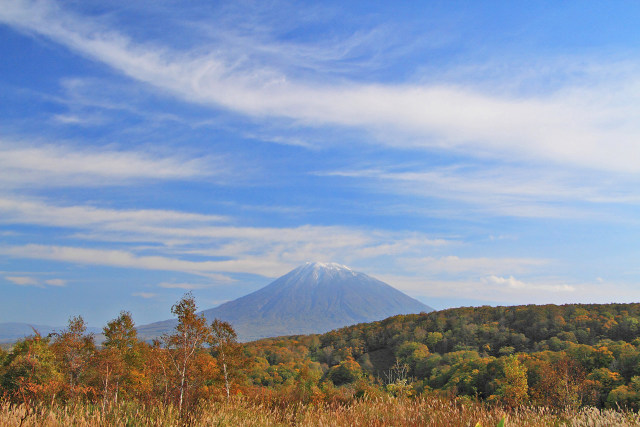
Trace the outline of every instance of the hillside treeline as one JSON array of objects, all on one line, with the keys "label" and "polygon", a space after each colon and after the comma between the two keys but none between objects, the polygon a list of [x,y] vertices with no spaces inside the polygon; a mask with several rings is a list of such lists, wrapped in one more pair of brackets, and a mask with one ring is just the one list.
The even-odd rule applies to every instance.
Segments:
[{"label": "hillside treeline", "polygon": [[352,402],[360,398],[429,396],[494,402],[502,406],[537,405],[562,409],[586,406],[638,409],[640,404],[640,304],[493,307],[461,308],[414,315],[396,316],[383,321],[356,325],[324,334],[267,339],[245,344],[237,344],[235,333],[229,324],[217,320],[210,324],[196,312],[194,297],[187,295],[171,309],[179,323],[174,331],[150,343],[139,340],[130,313],[123,312],[103,328],[104,341],[97,345],[93,336],[87,333],[82,317],[72,317],[67,328],[45,337],[37,334],[15,343],[9,352],[0,352],[0,394],[8,401],[28,405],[34,402],[49,404],[79,401],[105,406],[124,401],[134,401],[152,405],[173,405],[180,409],[206,400],[227,400],[235,395],[256,396],[270,401],[307,403]]},{"label": "hillside treeline", "polygon": [[397,316],[378,322],[357,325],[320,335],[263,340],[248,345],[260,366],[252,378],[269,386],[285,382],[299,369],[315,369],[320,382],[329,380],[336,385],[355,383],[361,378],[373,379],[388,392],[412,394],[434,391],[453,396],[467,396],[499,402],[513,406],[526,403],[554,407],[593,405],[601,407],[625,407],[637,410],[640,404],[640,304],[570,305],[459,308],[421,314]]}]

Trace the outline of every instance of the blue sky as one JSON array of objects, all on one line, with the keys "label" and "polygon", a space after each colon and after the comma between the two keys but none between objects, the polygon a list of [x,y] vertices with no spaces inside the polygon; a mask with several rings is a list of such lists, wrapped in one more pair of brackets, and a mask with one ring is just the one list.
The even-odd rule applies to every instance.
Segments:
[{"label": "blue sky", "polygon": [[306,261],[337,262],[379,278],[437,309],[462,305],[640,301],[640,244],[640,5],[635,2],[309,2],[19,1],[1,1],[0,21],[0,320],[59,325],[79,313],[93,326],[102,326],[122,309],[130,310],[138,324],[168,318],[170,305],[191,289],[203,309],[254,291]]}]

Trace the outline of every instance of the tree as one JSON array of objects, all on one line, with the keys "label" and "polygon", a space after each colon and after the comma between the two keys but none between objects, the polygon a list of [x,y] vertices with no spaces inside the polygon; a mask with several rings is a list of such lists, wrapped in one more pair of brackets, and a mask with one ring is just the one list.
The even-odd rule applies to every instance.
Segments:
[{"label": "tree", "polygon": [[154,339],[151,345],[147,350],[147,355],[145,365],[147,376],[151,381],[150,385],[151,393],[156,396],[162,395],[162,402],[167,405],[170,397],[169,392],[173,369],[170,355],[166,349],[162,348],[162,344],[160,340]]},{"label": "tree", "polygon": [[334,385],[338,386],[355,382],[357,379],[361,378],[363,374],[360,366],[354,359],[348,359],[331,368],[328,374],[328,377]]},{"label": "tree", "polygon": [[118,317],[107,323],[107,325],[102,329],[105,336],[104,346],[107,347],[120,349],[124,352],[133,348],[138,343],[137,332],[131,315],[132,314],[126,311],[121,311]]},{"label": "tree", "polygon": [[185,391],[188,385],[187,380],[193,359],[196,354],[210,338],[211,334],[205,316],[196,314],[197,307],[194,298],[191,294],[187,292],[179,302],[172,306],[171,312],[178,317],[178,323],[173,334],[169,335],[164,335],[163,339],[168,350],[174,368],[178,377],[179,387],[179,410],[182,411],[184,397]]},{"label": "tree", "polygon": [[1,347],[0,348],[0,367],[4,365],[4,362],[7,357],[8,357],[8,353]]},{"label": "tree", "polygon": [[498,381],[499,387],[497,391],[501,401],[506,405],[513,408],[518,406],[525,402],[528,396],[527,368],[522,364],[515,354],[505,358],[504,365],[504,377]]},{"label": "tree", "polygon": [[417,376],[417,367],[419,362],[429,356],[430,354],[428,347],[424,344],[416,342],[405,342],[396,349],[396,356],[402,364],[408,365],[411,376]]},{"label": "tree", "polygon": [[600,404],[605,403],[607,397],[612,390],[621,385],[624,385],[624,379],[619,373],[611,371],[607,368],[599,368],[592,371],[587,377],[587,380],[593,381],[593,387],[597,392],[597,396]]},{"label": "tree", "polygon": [[131,371],[135,362],[135,348],[139,343],[136,330],[130,312],[122,311],[118,317],[109,322],[103,329],[105,340],[103,344],[104,348],[100,353],[98,363],[102,376],[102,380],[104,388],[103,395],[103,409],[110,391],[111,384],[115,381],[114,394],[114,401],[117,403],[121,382]]},{"label": "tree", "polygon": [[217,358],[223,369],[223,373],[226,395],[228,401],[230,398],[230,377],[229,375],[230,367],[235,367],[235,363],[239,359],[241,349],[237,342],[237,334],[229,323],[216,319],[211,323],[211,336],[209,341],[212,355]]},{"label": "tree", "polygon": [[610,408],[617,408],[622,407],[636,411],[640,409],[640,377],[634,376],[628,385],[621,385],[612,390],[608,395],[606,406]]},{"label": "tree", "polygon": [[439,332],[430,332],[427,334],[426,343],[430,351],[435,352],[436,346],[443,338],[443,334]]},{"label": "tree", "polygon": [[550,361],[542,361],[540,367],[539,378],[532,390],[532,396],[538,404],[560,408],[576,408],[580,406],[585,398],[589,393],[590,384],[584,380],[586,376],[580,365],[572,359],[567,357],[564,353],[559,353],[562,357],[558,359]]},{"label": "tree", "polygon": [[53,338],[52,349],[59,359],[61,363],[63,370],[67,377],[70,393],[75,394],[80,378],[95,352],[94,334],[86,334],[86,326],[82,316],[76,316],[69,319],[67,329],[60,332],[52,334]]},{"label": "tree", "polygon": [[28,403],[30,398],[55,400],[56,395],[62,386],[63,378],[57,367],[56,359],[49,345],[49,338],[42,336],[34,329],[35,335],[17,342],[13,347],[11,353],[5,356],[3,374],[0,380],[0,388],[6,391],[15,398],[20,397],[24,403]]}]

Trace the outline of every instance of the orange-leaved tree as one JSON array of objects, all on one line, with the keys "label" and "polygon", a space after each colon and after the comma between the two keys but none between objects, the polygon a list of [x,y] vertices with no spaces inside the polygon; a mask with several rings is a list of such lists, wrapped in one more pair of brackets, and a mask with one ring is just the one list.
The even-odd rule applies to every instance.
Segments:
[{"label": "orange-leaved tree", "polygon": [[60,332],[52,334],[53,340],[52,349],[59,361],[68,383],[70,395],[75,395],[79,392],[87,393],[92,391],[90,387],[86,387],[82,385],[82,376],[87,374],[86,369],[89,365],[95,352],[94,334],[87,334],[85,322],[81,316],[74,316],[69,319],[67,328]]}]

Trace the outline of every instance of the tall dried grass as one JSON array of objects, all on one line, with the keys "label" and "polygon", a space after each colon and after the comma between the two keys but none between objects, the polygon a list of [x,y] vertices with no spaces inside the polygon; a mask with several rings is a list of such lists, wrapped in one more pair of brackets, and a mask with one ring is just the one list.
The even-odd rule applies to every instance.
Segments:
[{"label": "tall dried grass", "polygon": [[494,426],[506,415],[506,426],[591,426],[640,426],[640,415],[631,412],[585,408],[579,411],[568,410],[559,413],[543,408],[523,407],[506,412],[497,406],[490,406],[477,401],[430,396],[408,399],[387,397],[365,398],[348,403],[324,402],[317,403],[287,402],[246,397],[235,397],[231,402],[205,402],[181,417],[175,406],[147,406],[131,402],[122,403],[108,407],[103,411],[100,405],[82,404],[55,405],[51,406],[37,405],[31,407],[0,402],[0,426],[7,426],[103,426],[182,426],[186,425],[227,426],[443,426]]}]

